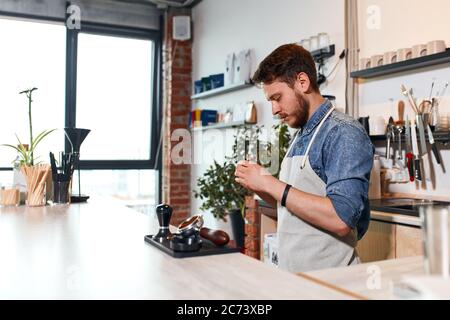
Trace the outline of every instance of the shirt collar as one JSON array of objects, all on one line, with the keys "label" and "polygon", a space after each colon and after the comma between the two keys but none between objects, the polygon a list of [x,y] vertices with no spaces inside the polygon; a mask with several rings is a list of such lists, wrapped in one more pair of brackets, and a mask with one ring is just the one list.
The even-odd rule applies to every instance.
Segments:
[{"label": "shirt collar", "polygon": [[321,105],[319,107],[314,113],[310,119],[307,122],[302,129],[302,133],[308,134],[315,129],[316,126],[321,122],[324,117],[332,107],[331,102],[327,99],[325,99],[325,102]]}]

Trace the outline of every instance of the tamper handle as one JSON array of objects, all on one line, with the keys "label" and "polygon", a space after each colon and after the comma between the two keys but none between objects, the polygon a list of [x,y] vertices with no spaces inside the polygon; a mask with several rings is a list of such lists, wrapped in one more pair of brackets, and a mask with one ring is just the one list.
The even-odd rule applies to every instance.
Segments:
[{"label": "tamper handle", "polygon": [[230,239],[227,233],[221,230],[214,230],[204,227],[200,229],[200,236],[212,242],[217,246],[222,246],[226,245],[229,241]]}]

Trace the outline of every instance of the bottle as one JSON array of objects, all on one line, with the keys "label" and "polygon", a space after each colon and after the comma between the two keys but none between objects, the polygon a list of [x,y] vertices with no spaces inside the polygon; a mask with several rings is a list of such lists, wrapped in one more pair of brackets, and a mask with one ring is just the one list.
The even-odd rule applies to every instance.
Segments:
[{"label": "bottle", "polygon": [[374,156],[374,161],[373,166],[370,177],[369,186],[369,199],[381,199],[381,181],[380,177],[381,165],[380,158],[379,154]]}]

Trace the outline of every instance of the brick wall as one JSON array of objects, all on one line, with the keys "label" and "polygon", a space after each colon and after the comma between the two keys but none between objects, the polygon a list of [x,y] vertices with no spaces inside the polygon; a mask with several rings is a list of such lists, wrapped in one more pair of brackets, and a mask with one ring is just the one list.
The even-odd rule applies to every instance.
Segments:
[{"label": "brick wall", "polygon": [[171,150],[179,142],[175,141],[171,142],[171,135],[174,130],[182,128],[188,129],[189,114],[191,109],[191,98],[192,78],[191,74],[192,70],[192,40],[181,41],[172,39],[172,17],[178,15],[190,15],[190,10],[186,9],[170,9],[165,18],[165,35],[163,43],[163,122],[164,129],[163,138],[163,153],[162,192],[163,202],[172,206],[174,210],[171,223],[176,225],[185,219],[190,215],[190,201],[191,197],[190,186],[190,170],[191,166],[187,164],[176,165],[171,161],[170,154]]},{"label": "brick wall", "polygon": [[258,212],[258,203],[253,196],[248,196],[250,197],[246,197],[245,206],[245,218],[246,222],[245,227],[245,254],[253,258],[258,259],[260,258],[260,216]]}]

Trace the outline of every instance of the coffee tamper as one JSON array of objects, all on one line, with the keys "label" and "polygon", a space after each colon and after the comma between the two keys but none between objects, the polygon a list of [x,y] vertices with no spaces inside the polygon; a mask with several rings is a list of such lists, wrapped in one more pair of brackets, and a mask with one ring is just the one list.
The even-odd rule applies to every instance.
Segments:
[{"label": "coffee tamper", "polygon": [[166,238],[171,235],[171,233],[169,229],[169,225],[172,214],[173,209],[169,205],[163,204],[161,204],[156,207],[156,212],[158,219],[159,224],[160,226],[159,231],[153,238],[155,241],[162,242],[168,239]]}]

